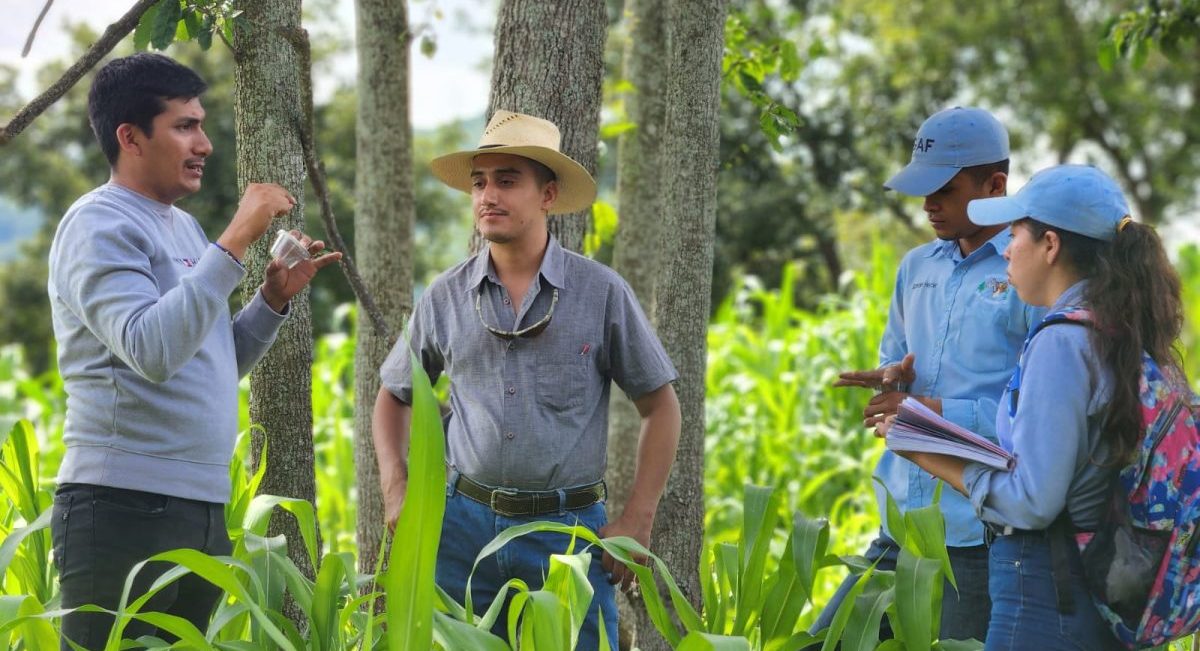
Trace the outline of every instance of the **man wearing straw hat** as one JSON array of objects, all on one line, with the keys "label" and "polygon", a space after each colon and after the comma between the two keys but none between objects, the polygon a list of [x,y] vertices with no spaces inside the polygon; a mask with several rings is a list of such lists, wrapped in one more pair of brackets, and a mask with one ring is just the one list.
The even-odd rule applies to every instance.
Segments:
[{"label": "man wearing straw hat", "polygon": [[[648,546],[655,513],[674,458],[680,430],[680,409],[672,386],[677,374],[628,285],[613,270],[563,248],[547,230],[546,215],[577,212],[592,205],[596,183],[581,165],[559,151],[560,135],[554,123],[528,115],[497,110],[476,148],[432,160],[433,173],[449,186],[471,194],[476,227],[489,244],[477,254],[440,275],[420,297],[412,317],[409,342],[399,341],[381,369],[382,387],[376,401],[373,429],[389,526],[394,524],[406,495],[408,442],[412,399],[410,347],[434,382],[443,371],[450,377],[450,415],[447,427],[447,504],[437,564],[437,582],[457,600],[464,599],[466,580],[482,547],[505,529],[528,522],[546,520],[586,526],[604,536],[628,535]],[[606,524],[604,483],[610,379],[632,398],[642,418],[636,476],[623,514]],[[523,536],[481,561],[472,578],[472,600],[486,609],[507,580],[518,577],[534,588],[541,585],[551,554],[566,551],[566,535],[540,533]],[[615,583],[630,588],[633,575],[607,556],[593,559],[588,577],[595,591],[577,648],[598,649],[598,612],[602,612],[609,642],[616,643]],[[494,630],[503,631],[507,618],[502,616]]]}]

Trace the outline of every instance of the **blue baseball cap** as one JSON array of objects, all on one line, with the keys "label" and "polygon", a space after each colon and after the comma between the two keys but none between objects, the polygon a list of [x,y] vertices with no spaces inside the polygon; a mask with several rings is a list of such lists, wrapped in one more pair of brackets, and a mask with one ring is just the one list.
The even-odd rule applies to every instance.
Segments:
[{"label": "blue baseball cap", "polygon": [[930,117],[921,125],[914,142],[911,162],[883,185],[907,195],[924,197],[943,187],[963,168],[1000,162],[1009,158],[1009,140],[1007,131],[991,113],[982,109],[970,107],[953,107],[939,112]]},{"label": "blue baseball cap", "polygon": [[1061,165],[1039,171],[1014,196],[977,199],[968,203],[968,214],[971,221],[980,226],[1008,223],[1025,217],[1084,236],[1107,241],[1114,239],[1122,220],[1129,215],[1129,207],[1117,183],[1100,169],[1086,165]]}]

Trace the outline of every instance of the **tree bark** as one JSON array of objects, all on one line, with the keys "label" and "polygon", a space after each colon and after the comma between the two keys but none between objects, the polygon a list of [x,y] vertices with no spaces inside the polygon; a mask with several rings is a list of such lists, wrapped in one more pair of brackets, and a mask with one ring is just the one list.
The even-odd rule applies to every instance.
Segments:
[{"label": "tree bark", "polygon": [[[495,51],[488,118],[498,109],[526,113],[555,122],[562,135],[561,150],[595,175],[604,62],[604,48],[607,25],[603,0],[505,0],[500,8],[495,31]],[[590,218],[590,209],[583,212],[549,217],[549,229],[565,248],[580,251]],[[477,251],[479,243],[476,235],[472,248]]]},{"label": "tree bark", "polygon": [[[363,271],[363,279],[393,333],[402,331],[412,309],[412,234],[414,214],[414,190],[409,95],[409,31],[406,2],[393,0],[357,0],[358,102],[355,209],[356,252]],[[373,573],[383,535],[384,510],[371,427],[374,401],[380,386],[378,371],[393,345],[367,326],[360,309],[355,358],[355,445],[356,485],[358,493],[357,540],[360,572]]]},{"label": "tree bark", "polygon": [[[665,96],[667,65],[664,55],[668,45],[665,10],[660,0],[628,0],[625,19],[629,28],[624,54],[625,79],[634,87],[624,98],[627,116],[637,127],[621,135],[618,142],[617,191],[620,218],[613,251],[613,268],[630,284],[646,313],[653,321],[657,278],[661,253],[666,250],[662,241],[663,197],[661,182],[661,147],[665,130]],[[641,420],[633,404],[620,391],[613,391],[609,415],[607,484],[609,488],[607,508],[612,519],[622,512],[634,479]],[[643,610],[641,599],[628,600],[622,592],[618,600],[621,612],[620,649],[631,649],[638,642],[634,635],[637,613]]]},{"label": "tree bark", "polygon": [[[296,208],[273,224],[273,228],[302,228],[305,167],[298,131],[302,121],[299,68],[292,36],[300,29],[301,0],[278,0],[271,2],[241,2],[239,9],[244,12],[235,27],[234,99],[239,193],[251,182],[275,182],[286,188],[297,200]],[[265,442],[267,467],[259,493],[305,499],[315,505],[314,454],[312,436],[311,367],[313,356],[313,340],[308,289],[292,298],[287,319],[275,343],[250,374],[250,420],[264,429],[252,447],[252,466],[262,463]],[[272,518],[269,534],[287,536],[289,557],[310,579],[315,574],[293,516],[277,512]],[[272,237],[270,232],[249,249],[245,258],[247,275],[242,287],[243,301],[249,301],[257,290],[270,257],[268,249]],[[299,624],[306,619],[293,605],[287,614]]]},{"label": "tree bark", "polygon": [[[718,160],[720,95],[719,89],[724,37],[725,2],[721,0],[671,0],[668,10],[670,37],[666,129],[662,168],[668,172],[664,181],[666,193],[664,210],[667,245],[656,300],[656,314],[659,334],[680,375],[677,386],[682,412],[682,433],[676,461],[658,513],[652,537],[653,549],[665,560],[685,595],[696,605],[701,601],[701,590],[697,571],[703,536],[704,496],[703,486],[705,421],[704,410],[707,328],[710,310]],[[639,615],[638,637],[640,648],[646,651],[670,648],[653,629],[644,613]]]}]

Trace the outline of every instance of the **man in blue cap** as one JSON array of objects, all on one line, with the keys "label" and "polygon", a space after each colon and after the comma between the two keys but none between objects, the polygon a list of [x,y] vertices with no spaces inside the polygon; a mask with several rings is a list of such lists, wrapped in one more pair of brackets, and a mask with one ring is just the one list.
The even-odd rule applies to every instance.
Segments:
[{"label": "man in blue cap", "polygon": [[[884,185],[909,196],[924,197],[924,208],[937,239],[909,251],[900,264],[880,352],[880,365],[876,369],[843,373],[834,386],[858,386],[878,391],[864,410],[864,425],[872,427],[894,412],[905,397],[913,396],[952,422],[994,439],[997,402],[1016,364],[1018,352],[1028,329],[1041,315],[1021,301],[1007,282],[1004,252],[1011,235],[1005,224],[978,226],[967,218],[967,204],[974,199],[1005,195],[1009,162],[1008,134],[1002,124],[986,110],[958,106],[934,114],[923,123],[915,138],[911,162]],[[939,503],[946,522],[946,543],[958,590],[946,583],[940,622],[942,639],[985,639],[989,609],[987,572],[988,562],[982,527],[969,501],[954,491],[943,491]],[[876,469],[876,490],[883,530],[864,555],[881,569],[894,570],[899,549],[886,524],[886,488],[902,512],[932,504],[936,483],[926,472],[890,451],[884,451]],[[826,628],[858,577],[848,576],[814,626],[814,630]],[[885,618],[880,635],[892,636]]]}]

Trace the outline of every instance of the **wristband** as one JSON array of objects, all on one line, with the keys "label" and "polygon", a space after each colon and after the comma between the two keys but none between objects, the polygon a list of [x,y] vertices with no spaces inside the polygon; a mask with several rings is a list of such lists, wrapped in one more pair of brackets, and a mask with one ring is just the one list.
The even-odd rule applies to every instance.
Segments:
[{"label": "wristband", "polygon": [[243,263],[229,250],[223,246],[216,242],[213,242],[213,245],[221,251],[225,253],[231,259],[241,267],[244,268]]}]

